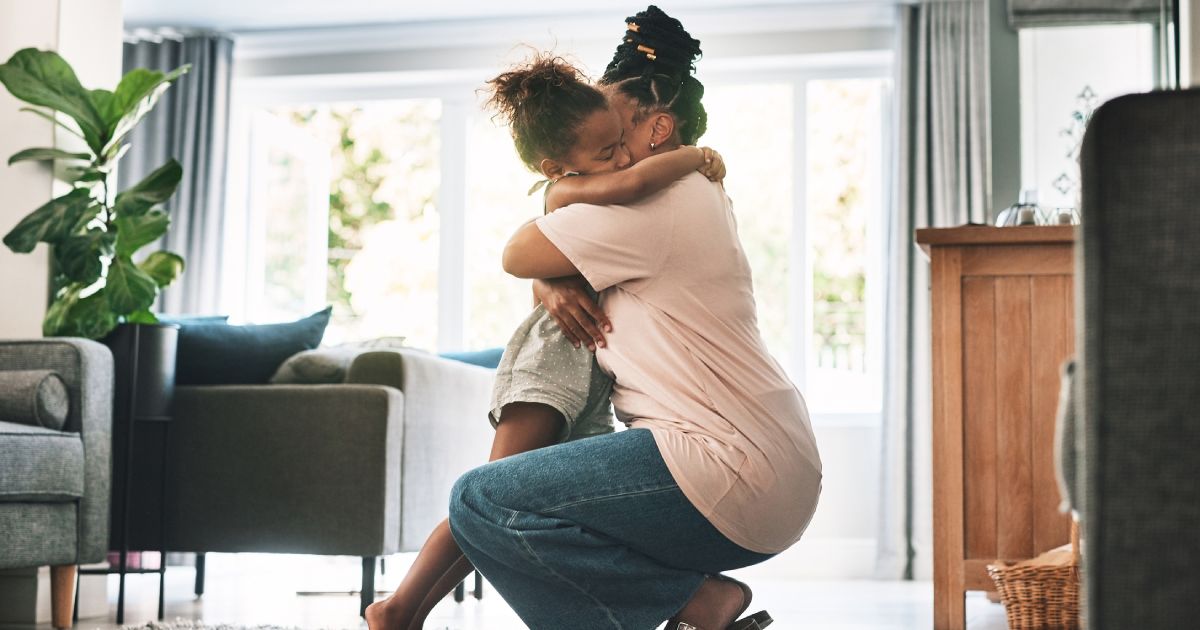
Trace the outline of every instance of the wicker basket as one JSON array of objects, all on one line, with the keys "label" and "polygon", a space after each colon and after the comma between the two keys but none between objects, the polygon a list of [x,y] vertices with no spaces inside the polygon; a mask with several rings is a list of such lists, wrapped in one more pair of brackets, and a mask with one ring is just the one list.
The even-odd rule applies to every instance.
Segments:
[{"label": "wicker basket", "polygon": [[1009,630],[1079,630],[1079,535],[1077,523],[1072,522],[1071,543],[1045,553],[1033,559],[1017,562],[1004,562],[988,565],[987,570],[995,584],[1005,607]]}]

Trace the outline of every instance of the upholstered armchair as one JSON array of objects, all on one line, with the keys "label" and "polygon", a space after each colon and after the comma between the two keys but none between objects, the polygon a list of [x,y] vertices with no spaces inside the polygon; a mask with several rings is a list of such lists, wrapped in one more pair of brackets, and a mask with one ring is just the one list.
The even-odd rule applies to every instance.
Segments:
[{"label": "upholstered armchair", "polygon": [[107,347],[97,342],[78,338],[49,338],[25,340],[0,340],[0,533],[0,569],[51,566],[52,579],[53,625],[59,628],[71,627],[77,565],[104,561],[109,541],[110,456],[113,401],[113,356]]},{"label": "upholstered armchair", "polygon": [[[166,539],[167,550],[198,552],[254,552],[354,556],[363,558],[362,607],[373,601],[376,558],[403,551],[416,551],[448,510],[450,487],[463,472],[486,463],[493,432],[485,419],[494,371],[410,349],[364,350],[352,357],[342,382],[318,384],[192,385],[176,386],[168,445]],[[157,532],[134,526],[132,548],[156,548]],[[202,573],[198,573],[197,594],[203,591]]]}]

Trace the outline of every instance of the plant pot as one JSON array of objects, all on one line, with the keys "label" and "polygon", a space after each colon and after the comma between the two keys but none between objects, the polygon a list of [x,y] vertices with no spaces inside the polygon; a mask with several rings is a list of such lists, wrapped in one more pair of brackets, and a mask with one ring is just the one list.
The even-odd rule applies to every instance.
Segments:
[{"label": "plant pot", "polygon": [[174,324],[121,324],[101,340],[113,352],[115,379],[112,439],[112,458],[113,466],[110,541],[110,549],[139,548],[148,545],[138,543],[152,542],[153,548],[158,548],[162,539],[162,514],[165,492],[166,437],[169,426],[175,381],[176,355],[179,326]]}]

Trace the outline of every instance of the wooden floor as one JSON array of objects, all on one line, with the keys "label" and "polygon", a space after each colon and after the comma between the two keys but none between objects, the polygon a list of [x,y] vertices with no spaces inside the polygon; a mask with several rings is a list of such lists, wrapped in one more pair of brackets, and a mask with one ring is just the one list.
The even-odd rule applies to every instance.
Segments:
[{"label": "wooden floor", "polygon": [[[209,554],[206,594],[198,600],[192,593],[194,571],[186,566],[168,570],[166,602],[166,621],[180,618],[209,624],[274,625],[329,629],[362,629],[366,627],[357,616],[357,596],[346,593],[358,585],[360,566],[358,559],[247,554]],[[767,608],[777,620],[771,630],[929,630],[932,626],[932,588],[929,582],[840,581],[791,581],[755,576],[754,567],[729,574],[749,582],[755,591],[754,609]],[[426,628],[440,630],[522,630],[524,625],[485,581],[483,599],[456,604],[450,597],[436,608]],[[131,576],[128,585],[125,625],[134,628],[155,620],[158,576]],[[1006,626],[1002,607],[973,592],[967,600],[968,630],[1004,630]],[[380,590],[394,587],[413,556],[405,554],[387,558],[386,574],[376,579]],[[81,619],[77,627],[83,630],[115,630],[116,576],[110,577],[110,613],[107,619]],[[296,591],[342,591],[340,595],[298,596]],[[49,630],[49,626],[27,626],[36,630]]]}]

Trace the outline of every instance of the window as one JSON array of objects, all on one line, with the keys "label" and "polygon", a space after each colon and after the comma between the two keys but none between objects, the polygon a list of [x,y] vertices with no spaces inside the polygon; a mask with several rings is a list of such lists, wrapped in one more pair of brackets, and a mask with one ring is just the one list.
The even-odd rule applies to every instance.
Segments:
[{"label": "window", "polygon": [[[341,102],[301,101],[246,104],[251,141],[246,188],[251,224],[272,226],[251,232],[246,246],[248,277],[245,318],[257,321],[295,317],[329,303],[335,308],[326,343],[386,336],[404,336],[410,345],[440,350],[502,346],[532,305],[529,283],[509,277],[499,266],[503,245],[519,225],[542,214],[542,195],[526,193],[541,176],[527,170],[516,155],[509,133],[468,97],[474,85],[406,90],[406,98]],[[721,150],[730,170],[726,188],[734,201],[739,231],[753,270],[760,328],[771,352],[802,389],[814,414],[877,416],[881,407],[882,287],[880,234],[883,218],[887,64],[844,67],[798,67],[756,78],[743,72],[705,75],[708,130],[701,143]]]},{"label": "window", "polygon": [[844,78],[796,77],[785,82],[712,84],[705,94],[709,130],[700,142],[720,149],[730,168],[727,189],[733,200],[741,239],[752,267],[760,328],[770,351],[802,388],[811,409],[817,414],[877,414],[881,407],[882,285],[880,232],[883,218],[884,102],[889,83],[880,77],[854,78],[851,72]]},{"label": "window", "polygon": [[252,274],[263,272],[263,279],[247,293],[249,318],[264,321],[284,319],[331,304],[334,312],[326,334],[329,342],[401,335],[415,346],[435,347],[438,333],[439,171],[439,134],[440,102],[431,98],[410,100],[269,107],[256,111],[250,125],[255,151],[249,181],[252,214],[263,226],[258,240],[263,262],[249,265]]},{"label": "window", "polygon": [[1022,188],[1037,191],[1038,201],[1043,207],[1078,207],[1079,182],[1078,149],[1087,120],[1093,110],[1105,101],[1120,95],[1153,90],[1155,73],[1155,28],[1148,24],[1023,28],[1020,33],[1021,91],[1021,142]]}]

